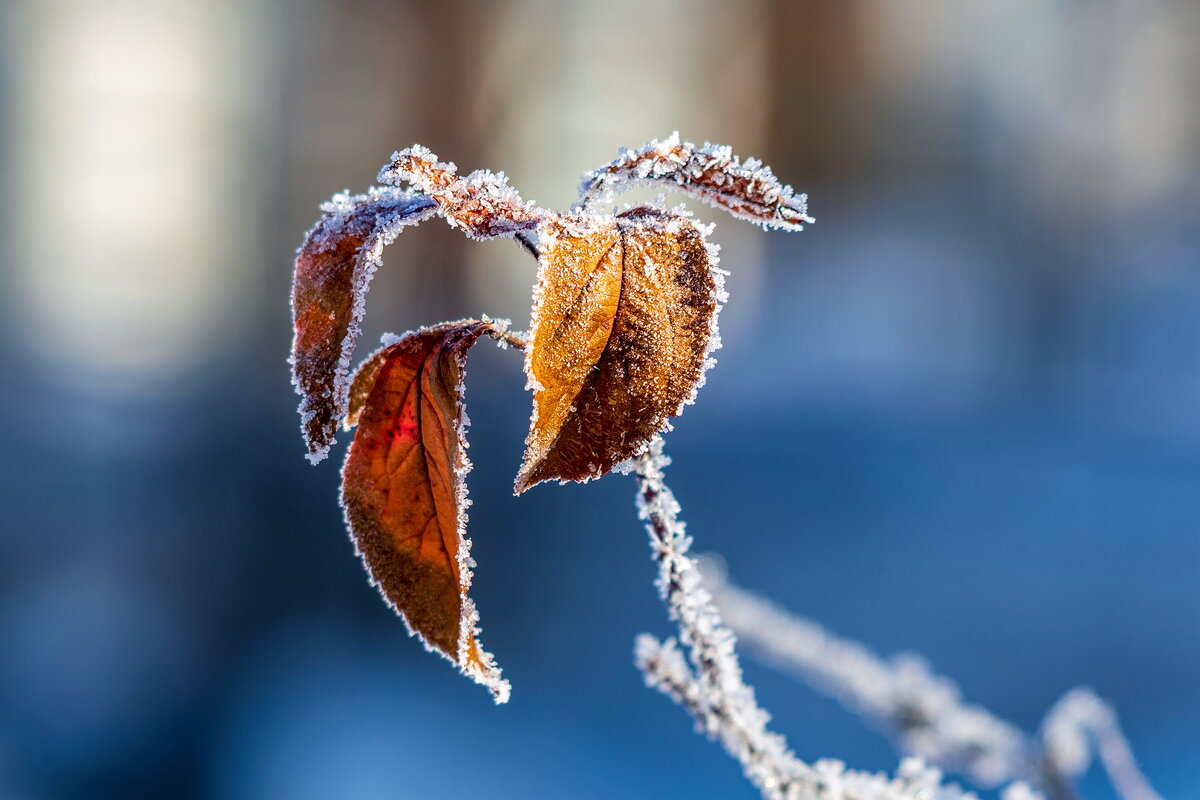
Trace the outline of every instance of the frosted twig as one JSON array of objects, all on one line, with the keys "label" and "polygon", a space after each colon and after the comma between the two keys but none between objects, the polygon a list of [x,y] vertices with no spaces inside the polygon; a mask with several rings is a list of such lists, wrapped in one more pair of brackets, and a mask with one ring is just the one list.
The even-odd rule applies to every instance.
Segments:
[{"label": "frosted twig", "polygon": [[[694,718],[700,731],[721,742],[728,753],[740,762],[745,774],[767,800],[975,800],[975,796],[953,784],[942,784],[940,771],[915,758],[904,759],[895,777],[846,769],[840,762],[825,759],[810,765],[793,755],[783,737],[768,729],[769,714],[758,705],[752,688],[743,681],[732,632],[725,627],[709,593],[702,586],[697,563],[687,554],[691,543],[678,516],[679,505],[663,480],[664,457],[660,437],[636,461],[639,514],[646,521],[653,557],[659,567],[657,586],[678,629],[678,640],[688,652],[687,660],[673,639],[662,642],[644,633],[637,640],[636,660],[649,686],[659,689],[684,707]],[[1006,800],[1033,800],[1042,796],[1022,784],[1015,784],[1005,794]]]},{"label": "frosted twig", "polygon": [[511,347],[519,351],[524,351],[528,346],[528,342],[518,334],[508,330],[509,321],[492,320],[485,315],[482,319],[486,322],[494,323],[492,327],[486,331],[489,336],[501,344],[501,347]]},{"label": "frosted twig", "polygon": [[763,661],[834,697],[892,735],[902,753],[917,756],[945,770],[959,771],[985,787],[1021,779],[1039,785],[1051,797],[1067,800],[1076,796],[1070,781],[1087,770],[1094,746],[1114,788],[1123,800],[1161,800],[1137,768],[1130,747],[1120,731],[1113,709],[1088,690],[1075,689],[1058,702],[1045,718],[1040,742],[979,706],[965,703],[955,682],[932,672],[922,659],[908,654],[885,660],[861,644],[837,637],[815,622],[789,613],[768,601],[729,582],[715,559],[705,559],[701,565],[705,584],[732,631]]},{"label": "frosted twig", "polygon": [[1035,747],[1022,731],[979,707],[963,703],[957,686],[946,678],[932,673],[921,659],[908,655],[886,661],[859,643],[837,637],[813,621],[789,613],[763,599],[728,582],[714,561],[704,560],[705,583],[730,628],[761,660],[792,674],[847,705],[896,738],[900,751],[920,757],[945,769],[960,771],[985,787],[1020,778],[1032,779]]},{"label": "frosted twig", "polygon": [[1094,750],[1114,789],[1123,800],[1162,800],[1139,769],[1129,743],[1120,728],[1114,709],[1088,689],[1078,688],[1068,693],[1051,708],[1043,722],[1041,735],[1046,762],[1066,776],[1079,776],[1087,770]]}]

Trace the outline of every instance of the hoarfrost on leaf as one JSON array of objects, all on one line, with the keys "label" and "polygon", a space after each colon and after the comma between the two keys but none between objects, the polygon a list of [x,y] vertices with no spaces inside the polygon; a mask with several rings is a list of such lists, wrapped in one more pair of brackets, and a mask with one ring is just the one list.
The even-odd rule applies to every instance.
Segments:
[{"label": "hoarfrost on leaf", "polygon": [[585,481],[603,475],[644,448],[691,399],[708,363],[719,308],[720,280],[700,227],[690,219],[641,205],[614,217],[580,214],[549,217],[538,230],[542,248],[532,314],[531,345],[526,352],[526,373],[535,398],[525,458],[515,486],[518,493],[546,479]]},{"label": "hoarfrost on leaf", "polygon": [[665,140],[653,140],[637,150],[623,150],[617,159],[601,168],[586,173],[579,189],[580,197],[579,208],[585,208],[594,203],[611,201],[615,194],[641,184],[660,184],[668,186],[728,212],[734,216],[768,228],[797,230],[814,221],[807,213],[807,196],[778,181],[770,169],[756,159],[739,160],[729,147],[706,143],[701,147],[680,140],[677,131]]},{"label": "hoarfrost on leaf", "polygon": [[290,359],[295,389],[301,396],[299,410],[310,462],[316,463],[326,457],[339,421],[346,413],[349,367],[365,310],[365,298],[372,277],[382,262],[382,251],[405,227],[417,224],[435,214],[437,207],[428,197],[390,187],[376,187],[361,195],[338,194],[322,207],[326,215],[308,232],[295,260],[292,299],[294,337]]},{"label": "hoarfrost on leaf", "polygon": [[391,162],[379,172],[379,182],[400,186],[407,183],[437,202],[446,221],[472,238],[485,239],[501,236],[509,236],[535,228],[548,213],[524,201],[508,183],[506,176],[481,169],[464,177],[458,177],[456,164],[439,161],[429,149],[419,145],[394,153]]},{"label": "hoarfrost on leaf", "polygon": [[466,351],[481,334],[499,334],[487,321],[463,321],[443,324],[411,333],[376,352],[358,369],[351,388],[348,419],[359,426],[343,470],[342,500],[353,541],[374,583],[410,629],[431,650],[451,660],[466,675],[488,687],[498,703],[506,701],[510,691],[491,655],[479,646],[478,612],[468,594],[474,566],[466,531],[468,501],[464,477],[470,468],[464,437],[466,424],[462,396]]}]

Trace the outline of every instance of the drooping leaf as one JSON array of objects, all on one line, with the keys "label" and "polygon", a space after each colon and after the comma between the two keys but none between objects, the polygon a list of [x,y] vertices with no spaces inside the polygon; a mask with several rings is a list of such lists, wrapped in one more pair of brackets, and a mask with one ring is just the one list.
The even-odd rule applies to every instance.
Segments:
[{"label": "drooping leaf", "polygon": [[438,212],[436,202],[422,195],[385,186],[357,196],[339,195],[321,208],[326,213],[306,237],[296,257],[292,297],[294,337],[290,361],[293,368],[293,382],[302,399],[299,408],[310,460],[315,464],[327,455],[339,420],[345,412],[350,361],[364,311],[365,296],[372,275],[381,263],[381,252],[405,226],[417,224]]},{"label": "drooping leaf", "polygon": [[547,479],[582,481],[601,476],[617,464],[641,452],[695,394],[714,342],[716,316],[721,296],[720,275],[701,228],[689,218],[641,206],[614,217],[580,215],[549,218],[538,230],[541,254],[530,347],[526,349],[526,371],[535,399],[525,458],[515,484],[517,493]]},{"label": "drooping leaf", "polygon": [[606,166],[585,174],[580,190],[581,201],[584,205],[605,195],[625,190],[640,184],[657,184],[664,185],[726,210],[734,216],[763,226],[791,230],[801,230],[804,223],[814,222],[807,214],[807,195],[795,193],[790,186],[780,183],[769,168],[756,159],[748,157],[743,163],[729,147],[706,143],[702,148],[680,140],[677,132],[663,141],[655,140],[636,150],[624,150],[618,158]]},{"label": "drooping leaf", "polygon": [[350,417],[358,426],[343,472],[342,502],[352,537],[374,584],[428,648],[455,663],[464,674],[489,687],[498,703],[507,700],[509,689],[492,657],[478,645],[477,611],[468,595],[473,565],[465,532],[467,497],[463,477],[470,468],[464,436],[465,421],[461,391],[467,350],[481,334],[494,330],[490,322],[464,321],[433,326],[407,335],[377,351],[360,367],[352,383]]},{"label": "drooping leaf", "polygon": [[535,228],[547,213],[522,199],[503,174],[480,170],[459,177],[455,163],[440,162],[435,154],[420,144],[392,154],[392,161],[379,172],[379,182],[400,186],[407,184],[435,199],[448,223],[474,239],[487,239],[499,236],[508,236]]}]

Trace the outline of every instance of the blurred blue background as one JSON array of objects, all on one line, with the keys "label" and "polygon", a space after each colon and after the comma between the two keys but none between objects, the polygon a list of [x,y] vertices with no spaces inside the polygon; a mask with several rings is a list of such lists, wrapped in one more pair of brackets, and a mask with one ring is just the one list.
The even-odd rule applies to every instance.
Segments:
[{"label": "blurred blue background", "polygon": [[[7,198],[0,239],[0,414],[6,421],[0,509],[0,798],[468,798],[754,797],[736,767],[632,667],[633,635],[669,633],[626,476],[510,497],[530,403],[515,355],[481,345],[470,358],[472,524],[484,638],[515,687],[504,708],[411,640],[366,582],[336,508],[337,463],[305,463],[287,368],[291,255],[324,199],[339,189],[363,190],[393,150],[419,141],[464,168],[504,169],[527,199],[565,209],[583,172],[672,129],[761,157],[810,198],[817,224],[800,234],[764,233],[705,209],[731,275],[719,363],[668,439],[672,480],[700,550],[720,552],[736,581],[885,653],[914,649],[960,683],[967,697],[1031,730],[1062,692],[1083,682],[1114,702],[1146,772],[1168,799],[1200,792],[1200,5],[1191,0],[936,0],[577,2],[183,1],[6,0],[0,7],[0,178]],[[395,243],[371,292],[365,348],[383,332],[486,312],[525,327],[533,263],[508,241],[476,244],[433,222]],[[746,673],[800,755],[889,770],[897,760],[884,740],[830,700],[748,661]],[[1110,797],[1093,775],[1087,796]]]}]

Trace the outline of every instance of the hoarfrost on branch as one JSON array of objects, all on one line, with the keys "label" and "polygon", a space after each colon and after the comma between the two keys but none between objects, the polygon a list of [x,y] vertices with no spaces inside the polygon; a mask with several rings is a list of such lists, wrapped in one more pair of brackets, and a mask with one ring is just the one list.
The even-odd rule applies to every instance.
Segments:
[{"label": "hoarfrost on branch", "polygon": [[950,679],[932,672],[923,659],[908,653],[885,660],[860,643],[836,636],[815,622],[792,614],[729,581],[718,560],[706,558],[700,562],[704,583],[732,631],[763,661],[834,697],[894,737],[899,750],[949,771],[961,772],[983,787],[1021,780],[1040,786],[1052,797],[1074,797],[1068,782],[1084,774],[1096,754],[1117,794],[1125,800],[1162,800],[1139,770],[1112,707],[1086,688],[1072,689],[1047,714],[1036,738],[981,707],[963,701],[959,687]]},{"label": "hoarfrost on branch", "polygon": [[[848,769],[840,761],[822,760],[810,765],[795,756],[782,736],[769,729],[770,715],[758,705],[752,688],[744,682],[735,647],[735,636],[724,624],[710,594],[704,589],[698,563],[688,555],[691,541],[678,517],[679,506],[663,478],[664,459],[660,437],[636,461],[639,515],[645,520],[653,556],[659,568],[657,586],[679,631],[678,640],[659,641],[646,633],[637,638],[636,659],[649,685],[672,698],[692,715],[700,731],[719,742],[741,765],[748,779],[770,800],[971,800],[977,797],[954,784],[943,783],[941,771],[915,758],[904,758],[894,777]],[[1007,793],[1006,800],[1033,799],[1042,796],[1023,784],[1017,784]]]},{"label": "hoarfrost on branch", "polygon": [[[1075,689],[1048,713],[1038,740],[980,707],[964,703],[956,685],[911,655],[886,662],[861,644],[834,636],[812,621],[798,618],[729,583],[711,560],[702,566],[688,554],[692,543],[679,516],[680,507],[662,477],[667,463],[659,437],[635,462],[639,515],[646,523],[653,557],[659,568],[657,587],[678,627],[678,637],[661,641],[645,633],[636,640],[635,659],[647,682],[690,712],[700,732],[717,741],[740,763],[748,779],[770,800],[967,800],[977,796],[941,779],[943,769],[962,772],[985,787],[1005,784],[1002,800],[1033,800],[1047,796],[1060,800],[1076,797],[1070,781],[1087,770],[1094,748],[1121,800],[1161,800],[1141,773],[1111,707],[1089,690]],[[770,715],[758,705],[752,688],[744,682],[735,646],[735,632],[768,660],[837,698],[892,733],[905,756],[894,777],[848,769],[839,761],[824,759],[810,765],[795,756],[782,736],[769,730]]]}]

